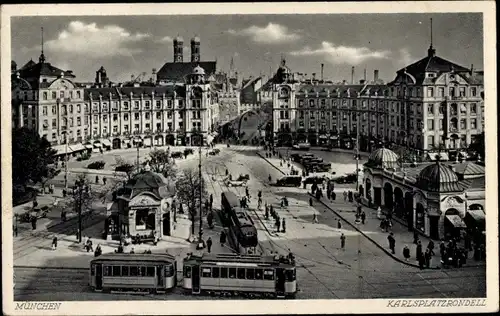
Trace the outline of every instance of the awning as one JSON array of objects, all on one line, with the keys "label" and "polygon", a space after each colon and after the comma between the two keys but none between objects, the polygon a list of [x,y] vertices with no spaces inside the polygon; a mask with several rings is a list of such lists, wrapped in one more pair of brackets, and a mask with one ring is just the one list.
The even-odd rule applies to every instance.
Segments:
[{"label": "awning", "polygon": [[93,149],[93,145],[91,144],[87,144],[84,146],[88,149]]},{"label": "awning", "polygon": [[73,151],[73,152],[77,152],[86,150],[84,146],[82,144],[78,143],[79,144],[75,144],[70,146]]},{"label": "awning", "polygon": [[462,218],[458,215],[446,215],[446,217],[452,225],[456,228],[465,228],[467,227],[465,223],[463,222]]},{"label": "awning", "polygon": [[466,213],[468,214],[478,223],[485,222],[485,214],[483,210],[470,210]]},{"label": "awning", "polygon": [[92,145],[97,148],[103,147],[101,146],[103,145],[99,142],[97,142]]},{"label": "awning", "polygon": [[56,145],[51,148],[57,151],[55,155],[58,156],[58,155],[62,155],[66,154],[66,147],[67,147],[67,152],[68,154],[72,152],[74,152],[73,151],[70,146],[67,146],[65,144],[63,145]]},{"label": "awning", "polygon": [[103,139],[102,142],[103,145],[107,147],[111,147],[112,146],[111,142],[107,139]]},{"label": "awning", "polygon": [[430,152],[429,151],[428,156],[431,161],[436,161],[439,154],[441,162],[442,161],[448,161],[449,159],[448,154],[446,153],[438,153]]}]

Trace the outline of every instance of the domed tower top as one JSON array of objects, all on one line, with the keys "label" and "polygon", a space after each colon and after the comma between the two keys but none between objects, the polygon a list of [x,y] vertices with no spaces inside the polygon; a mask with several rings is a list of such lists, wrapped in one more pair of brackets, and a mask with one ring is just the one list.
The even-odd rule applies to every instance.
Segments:
[{"label": "domed tower top", "polygon": [[173,41],[174,63],[175,62],[183,62],[183,45],[184,41],[182,37],[178,35]]},{"label": "domed tower top", "polygon": [[201,60],[200,49],[200,38],[197,36],[196,36],[191,39],[191,62],[198,62]]},{"label": "domed tower top", "polygon": [[417,183],[419,187],[429,192],[449,192],[462,191],[462,187],[460,184],[459,179],[456,173],[448,166],[443,164],[439,160],[434,164],[430,165],[423,169],[418,176]]},{"label": "domed tower top", "polygon": [[386,148],[379,148],[372,153],[369,158],[365,166],[384,169],[393,168],[397,168],[399,164],[398,162],[399,158],[398,155],[391,150]]}]

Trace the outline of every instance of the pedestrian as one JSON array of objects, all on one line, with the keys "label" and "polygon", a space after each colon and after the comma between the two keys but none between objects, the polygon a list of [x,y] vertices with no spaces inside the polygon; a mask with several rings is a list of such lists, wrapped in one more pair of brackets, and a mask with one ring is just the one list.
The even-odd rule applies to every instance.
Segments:
[{"label": "pedestrian", "polygon": [[344,190],[343,197],[344,195],[344,200],[346,203],[347,199],[347,191]]},{"label": "pedestrian", "polygon": [[57,248],[57,236],[55,236],[52,241],[52,250],[56,250]]},{"label": "pedestrian", "polygon": [[413,243],[416,244],[418,243],[419,239],[418,231],[415,229],[414,228],[413,237]]},{"label": "pedestrian", "polygon": [[225,171],[225,175],[228,176],[229,172],[227,168]]},{"label": "pedestrian", "polygon": [[103,177],[103,184],[106,185],[107,179],[106,177]]},{"label": "pedestrian", "polygon": [[278,216],[276,219],[276,223],[275,223],[277,230],[277,232],[280,232],[280,228],[281,224],[280,219]]},{"label": "pedestrian", "polygon": [[342,224],[340,220],[340,218],[337,222],[337,227],[338,229],[342,229]]},{"label": "pedestrian", "polygon": [[344,250],[345,250],[345,242],[346,238],[343,232],[340,237],[341,243],[341,249]]},{"label": "pedestrian", "polygon": [[382,221],[381,219],[380,226],[381,230],[384,231],[385,229],[385,225],[386,221],[384,218]]},{"label": "pedestrian", "polygon": [[366,216],[365,212],[363,211],[361,214],[361,218],[362,224],[365,224]]},{"label": "pedestrian", "polygon": [[331,193],[328,189],[327,191],[327,198],[329,201],[331,197]]},{"label": "pedestrian", "polygon": [[212,241],[211,237],[210,236],[207,240],[206,244],[207,246],[208,253],[211,253]]},{"label": "pedestrian", "polygon": [[429,242],[427,246],[427,249],[431,250],[430,251],[431,256],[435,255],[434,254],[434,242],[431,240],[429,240]]},{"label": "pedestrian", "polygon": [[410,255],[410,250],[406,244],[405,247],[403,249],[403,255],[405,259],[405,261],[409,261]]},{"label": "pedestrian", "polygon": [[133,246],[130,251],[130,254],[134,254],[135,252]]},{"label": "pedestrian", "polygon": [[431,250],[428,247],[425,252],[424,257],[425,267],[428,268],[430,267],[431,258],[432,258]]},{"label": "pedestrian", "polygon": [[101,255],[102,253],[101,245],[99,244],[98,244],[94,252],[94,256],[97,257]]},{"label": "pedestrian", "polygon": [[317,224],[318,223],[319,223],[317,214],[315,212],[313,215],[313,223]]},{"label": "pedestrian", "polygon": [[416,258],[418,261],[423,254],[422,247],[420,239],[417,243],[416,252]]},{"label": "pedestrian", "polygon": [[446,247],[444,241],[445,240],[441,240],[439,247],[440,249],[440,254],[442,259],[445,258]]},{"label": "pedestrian", "polygon": [[286,231],[286,225],[285,218],[283,218],[282,221],[282,226],[281,224],[282,228],[282,232],[285,233]]},{"label": "pedestrian", "polygon": [[98,184],[99,182],[99,178],[96,174],[95,181],[95,183]]},{"label": "pedestrian", "polygon": [[37,226],[36,223],[37,225],[37,216],[31,216],[31,218],[32,230],[36,230]]},{"label": "pedestrian", "polygon": [[331,197],[334,202],[336,199],[336,194],[333,190],[333,188],[331,192]]},{"label": "pedestrian", "polygon": [[221,231],[220,238],[220,242],[221,246],[225,246],[224,245],[226,241],[226,235],[224,231]]},{"label": "pedestrian", "polygon": [[67,193],[66,189],[63,189],[62,192],[63,198],[65,198],[67,194]]},{"label": "pedestrian", "polygon": [[424,269],[425,263],[425,259],[423,255],[422,254],[418,260],[418,264],[420,269]]},{"label": "pedestrian", "polygon": [[313,206],[313,199],[311,198],[309,198],[309,205],[312,206]]},{"label": "pedestrian", "polygon": [[380,221],[382,218],[382,211],[380,206],[378,206],[377,211],[377,217]]},{"label": "pedestrian", "polygon": [[79,240],[80,238],[80,231],[78,228],[76,231],[76,239]]},{"label": "pedestrian", "polygon": [[393,232],[391,232],[388,237],[389,244],[389,248],[391,249],[392,254],[395,254],[395,240]]}]

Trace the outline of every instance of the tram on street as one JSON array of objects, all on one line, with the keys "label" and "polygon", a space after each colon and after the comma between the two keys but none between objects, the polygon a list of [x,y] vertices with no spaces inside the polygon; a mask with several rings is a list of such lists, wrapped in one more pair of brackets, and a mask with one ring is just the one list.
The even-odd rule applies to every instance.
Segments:
[{"label": "tram on street", "polygon": [[92,260],[90,264],[90,280],[89,285],[94,291],[101,292],[121,291],[122,292],[139,292],[164,293],[171,289],[175,288],[177,281],[177,265],[175,257],[167,254],[138,254],[111,253],[104,254]]},{"label": "tram on street", "polygon": [[183,288],[185,292],[195,295],[206,295],[235,296],[239,295],[253,297],[294,298],[297,291],[295,264],[289,258],[281,256],[240,255],[234,254],[204,254],[200,256],[190,254],[183,260]]},{"label": "tram on street", "polygon": [[235,201],[239,201],[239,200],[234,193],[226,191],[221,194],[222,209],[228,225],[228,234],[230,245],[236,252],[244,254],[252,252],[255,253],[255,249],[258,244],[258,240],[257,231],[251,218],[248,216],[247,211],[239,206],[235,206]]}]

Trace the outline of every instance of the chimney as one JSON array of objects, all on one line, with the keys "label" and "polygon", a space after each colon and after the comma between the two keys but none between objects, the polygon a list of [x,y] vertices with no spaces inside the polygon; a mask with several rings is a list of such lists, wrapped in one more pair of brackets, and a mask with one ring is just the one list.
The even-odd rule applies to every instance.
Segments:
[{"label": "chimney", "polygon": [[316,79],[316,73],[312,73],[312,80],[315,81]]},{"label": "chimney", "polygon": [[379,78],[379,70],[377,69],[375,70],[374,71],[374,82],[377,82]]},{"label": "chimney", "polygon": [[343,80],[342,83],[343,84],[345,85],[347,82],[346,80]]},{"label": "chimney", "polygon": [[473,75],[474,71],[473,64],[471,64],[470,74]]},{"label": "chimney", "polygon": [[365,71],[367,71],[365,67],[364,72],[364,76],[363,80],[366,81],[367,78],[367,74],[366,76],[367,72]]},{"label": "chimney", "polygon": [[325,80],[324,79],[324,65],[322,62],[321,67],[321,81]]},{"label": "chimney", "polygon": [[354,84],[354,80],[355,68],[356,67],[352,66],[351,73],[351,84]]},{"label": "chimney", "polygon": [[152,80],[155,84],[157,81],[157,75],[156,68],[153,68],[152,71]]}]

